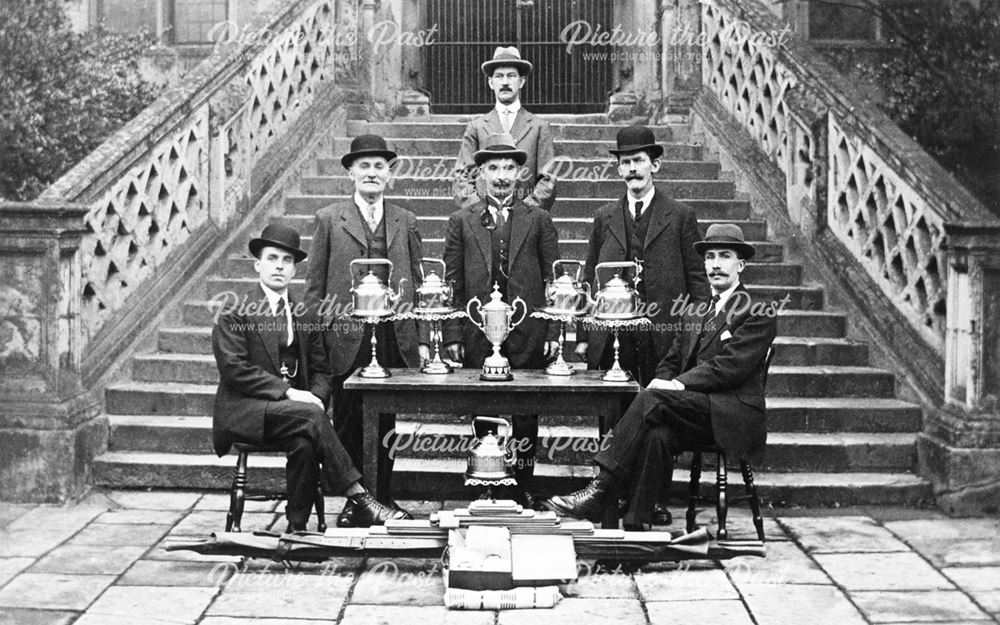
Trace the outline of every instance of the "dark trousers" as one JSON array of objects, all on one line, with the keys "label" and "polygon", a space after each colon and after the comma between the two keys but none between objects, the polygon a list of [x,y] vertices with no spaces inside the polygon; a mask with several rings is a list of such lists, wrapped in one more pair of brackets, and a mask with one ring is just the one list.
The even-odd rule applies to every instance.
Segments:
[{"label": "dark trousers", "polygon": [[[371,362],[371,325],[366,325],[364,337],[351,369],[343,375],[334,377],[331,401],[334,427],[356,467],[363,467],[363,396],[359,391],[343,389],[343,382],[359,368],[366,366]],[[395,414],[384,413],[379,415],[378,431],[380,468],[376,487],[383,503],[387,504],[392,500],[391,489],[391,478],[395,458],[390,457],[389,450],[395,447]],[[384,367],[406,367],[398,348],[393,326],[391,322],[376,325],[378,362]]]},{"label": "dark trousers", "polygon": [[286,454],[287,519],[291,523],[305,526],[314,504],[317,482],[322,474],[326,493],[338,494],[344,491],[352,484],[360,480],[361,476],[340,441],[325,411],[315,405],[288,400],[268,402],[265,411],[263,442],[268,445],[281,445]]},{"label": "dark trousers", "polygon": [[624,520],[625,524],[638,525],[650,522],[652,509],[664,485],[669,485],[672,478],[673,458],[682,451],[696,445],[714,444],[709,396],[698,392],[643,389],[612,430],[594,461],[628,486],[629,504]]},{"label": "dark trousers", "polygon": [[[619,332],[619,361],[622,368],[631,373],[636,380],[644,387],[654,378],[657,366],[660,360],[656,353],[655,345],[650,332],[628,330]],[[614,359],[614,338],[610,332],[598,365],[600,369],[610,369]]]}]

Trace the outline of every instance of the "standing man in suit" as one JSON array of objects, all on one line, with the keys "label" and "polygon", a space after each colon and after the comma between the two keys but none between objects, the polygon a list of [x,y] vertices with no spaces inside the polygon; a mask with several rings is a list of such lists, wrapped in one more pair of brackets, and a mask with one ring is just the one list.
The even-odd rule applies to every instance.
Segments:
[{"label": "standing man in suit", "polygon": [[484,190],[482,177],[474,162],[474,154],[484,146],[491,135],[508,134],[513,136],[516,148],[525,154],[525,161],[517,179],[516,196],[525,206],[550,210],[555,200],[555,176],[550,172],[555,163],[552,132],[548,123],[532,114],[522,107],[519,97],[533,64],[521,58],[518,49],[513,47],[496,47],[493,58],[480,66],[495,97],[495,106],[490,112],[469,122],[465,130],[456,164],[455,200],[460,207],[467,207],[477,203]]},{"label": "standing man in suit", "polygon": [[[328,356],[333,377],[332,392],[333,417],[337,430],[356,465],[363,466],[362,406],[360,393],[343,389],[343,383],[354,371],[370,363],[372,325],[345,317],[346,308],[352,300],[350,290],[356,277],[351,274],[350,262],[357,258],[388,259],[393,263],[392,275],[386,265],[372,265],[375,274],[401,296],[400,301],[413,303],[415,290],[419,280],[422,245],[415,214],[384,201],[384,193],[396,155],[381,136],[366,134],[355,138],[341,161],[353,182],[354,193],[351,198],[319,210],[316,215],[310,262],[306,278],[306,303],[319,307],[331,329],[326,334]],[[375,325],[378,361],[385,367],[419,367],[429,356],[429,336],[412,319]],[[382,414],[379,421],[380,463],[386,469],[379,472],[378,492],[386,505],[395,506],[391,498],[391,474],[394,459],[388,453],[394,442],[395,414]],[[353,502],[349,499],[338,518],[338,527],[352,527]]]},{"label": "standing man in suit", "polygon": [[282,446],[287,455],[287,531],[303,531],[315,501],[317,481],[322,473],[329,494],[344,493],[355,506],[357,522],[362,525],[383,524],[388,519],[402,518],[404,514],[380,504],[358,483],[361,477],[341,443],[326,414],[322,399],[328,395],[330,379],[321,335],[312,328],[316,319],[288,297],[288,285],[295,273],[295,265],[307,257],[299,247],[301,238],[294,229],[272,224],[248,244],[260,282],[243,297],[242,302],[222,312],[212,332],[212,345],[220,377],[213,410],[213,437],[215,452],[221,457],[236,443]]},{"label": "standing man in suit", "polygon": [[[660,168],[663,147],[657,144],[652,131],[645,126],[630,126],[619,131],[616,138],[617,148],[609,151],[618,159],[618,170],[627,187],[624,197],[601,207],[593,220],[583,278],[595,288],[595,266],[603,262],[640,261],[643,267],[637,287],[653,323],[672,328],[679,319],[671,313],[675,299],[686,296],[693,301],[708,300],[708,284],[701,262],[692,245],[700,238],[695,213],[690,207],[673,199],[662,189],[654,186],[653,176]],[[620,362],[644,387],[653,378],[657,364],[664,357],[674,338],[674,332],[622,331],[620,335]],[[591,330],[578,324],[576,353],[593,369],[609,369],[613,359],[613,347],[607,331]],[[601,275],[602,284],[610,276]]]},{"label": "standing man in suit", "polygon": [[[473,159],[482,172],[487,185],[487,196],[471,206],[457,210],[449,218],[446,233],[444,259],[447,266],[446,279],[454,283],[454,300],[460,308],[473,297],[485,304],[489,301],[494,285],[498,286],[504,301],[509,304],[517,297],[523,298],[529,312],[544,307],[544,281],[554,260],[558,259],[558,236],[549,213],[539,208],[525,205],[514,194],[519,167],[525,163],[526,154],[515,147],[513,137],[507,133],[491,136],[483,148],[475,153]],[[507,337],[501,349],[514,369],[536,369],[544,367],[547,360],[556,354],[558,325],[528,316]],[[447,321],[443,330],[446,354],[470,369],[480,368],[492,349],[483,332],[466,319]],[[523,505],[534,506],[531,491],[538,426],[537,415],[513,415],[513,435],[518,443],[515,477],[521,490],[514,495]]]},{"label": "standing man in suit", "polygon": [[679,332],[649,385],[642,390],[610,433],[610,445],[593,459],[600,469],[598,476],[584,488],[569,495],[552,497],[545,505],[563,516],[598,517],[616,484],[627,484],[631,497],[624,521],[626,529],[643,530],[651,520],[654,503],[664,481],[670,482],[674,456],[694,445],[718,444],[729,454],[756,464],[762,459],[766,441],[764,385],[767,351],[776,335],[776,306],[754,301],[739,279],[747,261],[755,255],[753,246],[745,242],[741,228],[732,224],[711,225],[704,240],[695,243],[695,249],[703,258],[713,297],[709,305],[689,305]]}]

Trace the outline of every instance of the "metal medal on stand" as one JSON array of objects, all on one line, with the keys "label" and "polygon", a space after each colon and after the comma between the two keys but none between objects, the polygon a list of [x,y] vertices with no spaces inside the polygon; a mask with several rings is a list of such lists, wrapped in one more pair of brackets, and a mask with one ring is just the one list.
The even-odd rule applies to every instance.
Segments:
[{"label": "metal medal on stand", "polygon": [[[432,258],[421,258],[422,284],[416,291],[416,306],[412,317],[432,322],[431,337],[433,348],[433,357],[421,368],[421,372],[429,374],[447,374],[453,371],[452,367],[441,359],[440,351],[442,338],[441,322],[447,319],[462,317],[465,313],[454,308],[453,303],[453,285],[444,281],[447,266],[443,260]],[[441,271],[440,275],[431,269],[429,273],[424,272],[424,264],[440,265]]]},{"label": "metal medal on stand", "polygon": [[[632,380],[632,375],[620,366],[619,353],[620,349],[619,332],[624,327],[648,325],[652,322],[641,315],[642,301],[634,286],[639,283],[642,266],[638,261],[624,261],[598,263],[595,268],[595,278],[598,290],[596,297],[592,299],[593,313],[589,321],[595,325],[612,329],[614,357],[612,366],[603,376],[601,380],[615,382],[626,382]],[[600,276],[600,269],[623,269],[632,268],[636,270],[631,285],[621,277],[621,271],[616,271],[613,277],[601,287]]]},{"label": "metal medal on stand", "polygon": [[[508,359],[500,354],[500,346],[509,334],[527,315],[527,304],[519,297],[514,298],[513,306],[503,303],[498,284],[495,284],[488,303],[484,305],[477,297],[468,301],[466,311],[470,321],[484,332],[493,349],[492,354],[485,359],[480,379],[487,381],[508,381],[513,379]],[[481,322],[476,322],[471,314],[474,307],[478,311]],[[521,314],[517,321],[512,321],[519,303],[521,308]]]},{"label": "metal medal on stand", "polygon": [[[545,288],[546,307],[531,316],[538,318],[559,321],[560,327],[557,355],[555,359],[545,370],[546,374],[554,376],[568,376],[574,373],[572,367],[564,360],[563,355],[567,322],[586,314],[590,301],[590,284],[580,284],[580,272],[583,266],[581,261],[560,258],[552,263],[552,277]],[[576,265],[575,275],[570,274],[568,266]],[[563,271],[560,276],[558,270],[561,266]]]},{"label": "metal medal on stand", "polygon": [[464,486],[487,486],[487,498],[495,504],[492,487],[502,485],[515,486],[514,467],[516,462],[514,450],[501,443],[509,440],[511,425],[505,418],[478,416],[473,418],[472,430],[475,437],[475,422],[487,422],[506,427],[506,434],[501,437],[499,429],[497,435],[489,431],[475,443],[470,451]]},{"label": "metal medal on stand", "polygon": [[372,327],[371,348],[371,362],[359,372],[359,377],[372,378],[385,378],[391,376],[390,372],[378,362],[376,352],[377,340],[375,331],[377,324],[388,320],[394,313],[393,307],[399,298],[399,294],[395,293],[388,284],[384,283],[372,270],[371,265],[388,265],[389,269],[388,283],[391,282],[393,263],[387,259],[354,259],[349,265],[353,281],[356,276],[354,269],[355,265],[369,265],[368,273],[354,283],[351,289],[353,306],[351,316],[363,320]]}]

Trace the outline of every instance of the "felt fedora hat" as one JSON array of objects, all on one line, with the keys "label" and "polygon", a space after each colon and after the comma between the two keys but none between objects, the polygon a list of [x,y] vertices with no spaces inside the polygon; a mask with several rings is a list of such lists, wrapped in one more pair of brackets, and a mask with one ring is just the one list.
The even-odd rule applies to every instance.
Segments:
[{"label": "felt fedora hat", "polygon": [[487,139],[483,148],[474,153],[473,159],[477,166],[488,160],[496,158],[511,158],[520,166],[526,162],[527,156],[526,152],[517,149],[513,138],[509,133],[491,134]]},{"label": "felt fedora hat", "polygon": [[621,129],[616,136],[616,149],[609,149],[609,152],[617,156],[627,153],[643,150],[647,151],[651,159],[659,158],[663,153],[663,147],[657,144],[653,132],[648,127],[640,125],[633,125]]},{"label": "felt fedora hat", "polygon": [[516,67],[520,73],[522,77],[527,76],[532,71],[532,63],[522,59],[518,49],[514,46],[496,48],[492,59],[482,63],[481,70],[487,77],[491,77],[494,70],[498,67]]},{"label": "felt fedora hat", "polygon": [[704,239],[693,244],[694,249],[698,254],[703,256],[706,250],[714,248],[726,248],[735,250],[740,258],[744,260],[750,260],[755,254],[755,248],[750,244],[745,242],[743,231],[740,227],[734,224],[712,224],[708,228]]},{"label": "felt fedora hat", "polygon": [[300,249],[300,234],[292,228],[278,224],[271,224],[264,228],[259,238],[250,239],[249,250],[254,257],[259,259],[262,248],[269,246],[277,247],[289,251],[293,256],[296,263],[300,262],[307,257],[307,253]]},{"label": "felt fedora hat", "polygon": [[392,162],[398,155],[389,149],[385,140],[380,136],[372,134],[364,134],[356,137],[352,140],[349,152],[343,156],[341,160],[342,164],[345,168],[350,168],[355,159],[367,156],[382,156],[388,161]]}]

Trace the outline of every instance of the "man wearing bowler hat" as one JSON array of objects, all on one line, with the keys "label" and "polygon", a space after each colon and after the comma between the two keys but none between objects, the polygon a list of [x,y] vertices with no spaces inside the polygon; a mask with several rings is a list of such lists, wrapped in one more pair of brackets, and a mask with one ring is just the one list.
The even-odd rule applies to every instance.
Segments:
[{"label": "man wearing bowler hat", "polygon": [[552,132],[548,123],[525,110],[521,105],[520,94],[532,69],[532,63],[522,59],[517,47],[496,47],[492,60],[482,63],[481,68],[495,97],[495,104],[491,111],[469,122],[465,130],[456,164],[455,200],[459,206],[468,207],[478,202],[486,188],[474,160],[474,154],[486,144],[488,137],[497,134],[508,134],[513,137],[515,146],[526,155],[520,171],[515,191],[517,198],[526,206],[550,210],[555,200],[555,178],[550,169],[553,165],[554,153]]},{"label": "man wearing bowler hat", "polygon": [[[331,390],[334,423],[356,466],[363,466],[362,406],[360,393],[343,389],[343,381],[360,367],[368,365],[371,359],[370,341],[373,326],[347,317],[353,283],[367,272],[368,267],[362,267],[358,275],[352,275],[350,265],[353,259],[389,259],[393,265],[391,275],[387,265],[372,265],[375,274],[401,296],[399,301],[413,304],[415,289],[419,284],[422,245],[415,214],[385,201],[384,192],[397,154],[390,150],[382,137],[370,133],[355,138],[341,161],[354,185],[353,197],[321,209],[316,214],[310,261],[306,278],[306,303],[319,308],[329,328],[325,335],[333,381]],[[419,367],[429,356],[427,328],[419,327],[412,319],[374,325],[377,341],[377,359],[385,367]],[[394,506],[391,496],[391,474],[394,459],[388,454],[394,440],[395,414],[382,414],[379,421],[380,461],[378,492],[384,503]],[[349,499],[338,518],[338,527],[352,527],[353,502]]]},{"label": "man wearing bowler hat", "polygon": [[754,247],[744,241],[742,230],[734,224],[714,224],[708,228],[705,239],[694,244],[694,250],[702,259],[712,292],[711,302],[688,306],[668,352],[658,366],[655,378],[642,390],[610,433],[608,447],[597,454],[598,476],[582,490],[547,500],[546,505],[560,514],[579,518],[600,516],[605,502],[619,484],[627,485],[630,503],[624,518],[625,529],[644,530],[651,523],[654,503],[664,483],[670,483],[674,456],[691,447],[717,444],[732,456],[757,464],[762,458],[766,440],[765,388],[766,355],[776,334],[777,306],[755,301],[740,281],[740,274],[754,254]]},{"label": "man wearing bowler hat", "polygon": [[218,456],[227,454],[233,443],[281,446],[286,453],[287,509],[288,531],[304,530],[316,496],[316,486],[321,474],[329,494],[345,494],[354,505],[358,522],[364,525],[380,524],[405,515],[379,503],[359,484],[360,476],[328,419],[322,399],[328,396],[330,380],[321,334],[315,330],[316,318],[288,296],[288,285],[295,274],[296,263],[306,259],[297,231],[280,225],[270,225],[248,243],[260,281],[234,306],[222,311],[212,332],[212,344],[220,378],[213,411],[213,443]]},{"label": "man wearing bowler hat", "polygon": [[[446,279],[453,281],[455,303],[462,309],[470,299],[477,298],[484,304],[489,302],[495,284],[505,302],[509,304],[517,297],[523,298],[529,312],[544,306],[544,281],[554,261],[559,258],[557,233],[548,212],[536,207],[527,206],[516,198],[514,191],[519,167],[525,163],[526,153],[515,147],[513,138],[508,134],[492,135],[483,148],[473,155],[474,163],[480,168],[487,185],[487,196],[469,207],[459,209],[449,217],[446,233],[444,259],[447,266]],[[502,353],[509,358],[512,369],[540,369],[557,351],[558,325],[528,316],[508,335],[502,346]],[[449,357],[469,368],[481,368],[492,348],[484,333],[465,319],[446,322],[443,330],[445,349]],[[513,415],[513,436],[518,442],[515,478],[520,488],[514,495],[523,505],[532,506],[531,490],[538,425],[536,415]]]}]

